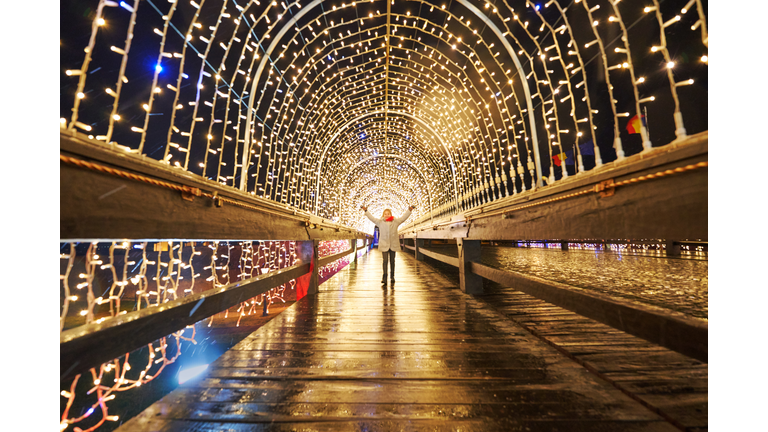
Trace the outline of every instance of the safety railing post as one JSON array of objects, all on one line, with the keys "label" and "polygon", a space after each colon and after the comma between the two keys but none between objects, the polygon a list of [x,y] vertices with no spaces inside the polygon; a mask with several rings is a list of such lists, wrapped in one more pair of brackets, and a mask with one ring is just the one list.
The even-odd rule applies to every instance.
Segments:
[{"label": "safety railing post", "polygon": [[350,240],[352,243],[353,255],[352,266],[351,268],[355,269],[357,268],[358,256],[357,241],[359,240],[356,238],[354,238]]},{"label": "safety railing post", "polygon": [[312,273],[308,289],[307,294],[310,295],[318,293],[319,289],[319,246],[320,240],[312,240],[313,249],[312,268]]},{"label": "safety railing post", "polygon": [[481,276],[472,273],[470,265],[471,262],[480,262],[481,258],[481,240],[470,240],[458,238],[457,243],[459,258],[459,275],[460,289],[467,294],[481,294],[483,291],[483,281]]},{"label": "safety railing post", "polygon": [[420,249],[424,247],[424,241],[425,240],[416,238],[415,240],[414,238],[415,253],[415,257],[417,261],[424,261],[424,256],[421,252]]},{"label": "safety railing post", "polygon": [[666,256],[680,256],[681,252],[681,250],[680,243],[668,239],[666,242]]}]

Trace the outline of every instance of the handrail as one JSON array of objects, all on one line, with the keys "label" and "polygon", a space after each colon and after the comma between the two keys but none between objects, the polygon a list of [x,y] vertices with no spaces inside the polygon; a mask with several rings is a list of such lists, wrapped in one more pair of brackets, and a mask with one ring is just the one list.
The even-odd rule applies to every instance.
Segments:
[{"label": "handrail", "polygon": [[[674,165],[678,173],[707,167],[699,159],[706,158],[708,150],[708,130],[651,150],[608,163],[602,166],[566,179],[560,180],[550,185],[505,197],[452,215],[433,220],[424,216],[410,222],[399,229],[400,234],[436,229],[457,224],[466,224],[479,219],[505,215],[510,212],[533,206],[551,202],[556,199],[562,199],[594,193],[601,193],[605,187],[610,189],[638,183],[637,175],[647,172],[653,175],[640,177],[656,178],[672,174],[657,170]],[[601,186],[602,181],[615,178],[616,183]],[[689,167],[692,160],[701,164]],[[625,183],[619,182],[624,179]]]},{"label": "handrail", "polygon": [[[105,225],[116,216],[123,217],[130,212],[124,200],[156,199],[151,204],[169,206],[163,212],[185,215],[193,214],[215,206],[224,219],[246,221],[250,224],[263,225],[265,233],[273,233],[275,221],[280,220],[293,231],[288,239],[285,232],[275,233],[274,238],[262,235],[250,238],[282,240],[330,239],[349,234],[361,238],[370,236],[355,229],[317,216],[299,208],[273,201],[229,187],[190,172],[174,168],[153,159],[135,153],[121,146],[108,144],[88,139],[82,134],[74,131],[61,130],[60,135],[60,159],[62,166],[62,184],[70,188],[62,191],[62,215],[72,216],[62,228],[62,239],[85,239],[80,235],[73,235],[72,231],[79,226],[81,231],[93,233],[93,226]],[[102,201],[103,189],[82,186],[94,184],[119,186],[121,200]],[[192,232],[186,235],[171,232],[170,237],[220,239],[224,237],[206,232]],[[107,237],[101,231],[90,238],[139,238],[119,231]],[[153,195],[158,190],[179,191],[178,200]],[[238,209],[238,213],[228,214],[227,209]],[[82,218],[84,214],[94,219],[86,222]],[[200,206],[199,202],[209,202],[207,206]],[[145,238],[157,238],[155,234]],[[128,179],[130,187],[125,186]],[[150,219],[148,225],[154,225]]]},{"label": "handrail", "polygon": [[422,248],[419,248],[419,253],[452,266],[457,267],[459,266],[459,259],[445,254],[442,254]]},{"label": "handrail", "polygon": [[355,248],[351,247],[344,251],[331,255],[324,257],[318,258],[318,266],[320,267],[344,257],[354,252]]}]

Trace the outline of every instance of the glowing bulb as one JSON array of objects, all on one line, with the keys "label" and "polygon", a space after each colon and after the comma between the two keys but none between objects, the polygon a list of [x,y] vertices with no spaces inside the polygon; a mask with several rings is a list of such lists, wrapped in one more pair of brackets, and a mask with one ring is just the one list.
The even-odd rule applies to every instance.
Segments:
[{"label": "glowing bulb", "polygon": [[98,18],[97,23],[98,26],[102,26],[105,25],[106,21],[102,18],[100,18],[102,17]]},{"label": "glowing bulb", "polygon": [[121,119],[120,115],[116,114],[115,113],[112,117],[115,121],[119,121]]},{"label": "glowing bulb", "polygon": [[708,57],[707,55],[703,55],[701,58],[701,61],[705,63],[709,62],[708,61]]},{"label": "glowing bulb", "polygon": [[675,64],[675,63],[671,61],[666,64],[666,65],[668,69],[670,69],[674,68]]},{"label": "glowing bulb", "polygon": [[77,94],[77,98],[79,99],[83,99],[85,96],[83,92],[78,92]]}]

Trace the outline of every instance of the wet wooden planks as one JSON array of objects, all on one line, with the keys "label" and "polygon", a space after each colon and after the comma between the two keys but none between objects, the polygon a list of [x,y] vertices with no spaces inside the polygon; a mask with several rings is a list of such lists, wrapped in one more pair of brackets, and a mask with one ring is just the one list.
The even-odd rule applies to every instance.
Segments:
[{"label": "wet wooden planks", "polygon": [[492,283],[486,285],[486,293],[478,298],[523,326],[614,385],[659,413],[681,429],[691,431],[706,430],[708,423],[708,365],[704,363],[622,332],[605,325],[552,305],[511,288],[504,288]]},{"label": "wet wooden planks", "polygon": [[299,301],[219,358],[202,378],[183,385],[125,424],[118,430],[137,431],[306,430],[329,431],[361,430],[592,431],[677,431],[673,425],[492,308],[457,289],[455,284],[428,266],[400,253],[397,258],[395,286],[381,286],[381,255],[375,251],[361,259],[357,269],[345,269],[321,286],[319,295]]}]

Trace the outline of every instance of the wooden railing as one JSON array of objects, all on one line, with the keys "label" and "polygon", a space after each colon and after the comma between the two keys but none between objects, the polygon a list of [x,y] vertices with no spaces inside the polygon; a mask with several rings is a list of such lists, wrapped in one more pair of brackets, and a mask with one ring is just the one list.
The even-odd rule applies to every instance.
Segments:
[{"label": "wooden railing", "polygon": [[467,293],[478,294],[483,292],[483,278],[517,290],[602,323],[704,362],[708,360],[708,324],[701,320],[665,314],[658,311],[638,304],[621,302],[603,295],[575,290],[564,284],[521,273],[494,268],[480,263],[481,253],[481,240],[457,239],[458,257],[439,252],[453,245],[445,245],[441,248],[425,249],[423,239],[414,239],[412,245],[403,244],[404,249],[413,251],[417,260],[423,260],[428,257],[459,269],[460,288]]},{"label": "wooden railing", "polygon": [[[308,277],[307,295],[316,294],[319,290],[320,281],[318,272],[321,267],[354,253],[353,263],[357,261],[357,239],[351,239],[348,250],[324,257],[319,257],[319,240],[298,242],[298,264],[251,278],[140,310],[126,313],[99,323],[87,324],[62,332],[60,336],[60,379],[64,380],[125,354],[252,298],[267,293],[273,288],[302,277]],[[367,239],[364,249],[370,245]]]},{"label": "wooden railing", "polygon": [[[128,312],[98,323],[85,324],[62,332],[60,336],[60,379],[64,380],[139,348],[204,319],[297,278],[306,278],[307,296],[317,293],[320,285],[319,268],[352,253],[357,260],[357,239],[365,239],[367,248],[372,240],[370,235],[288,206],[254,196],[148,158],[130,153],[117,147],[86,139],[77,132],[61,132],[60,205],[60,239],[65,242],[181,239],[227,241],[247,239],[270,241],[297,241],[297,261],[296,265],[133,312]],[[318,247],[321,241],[348,240],[351,244],[347,250],[320,258]]]}]

